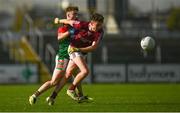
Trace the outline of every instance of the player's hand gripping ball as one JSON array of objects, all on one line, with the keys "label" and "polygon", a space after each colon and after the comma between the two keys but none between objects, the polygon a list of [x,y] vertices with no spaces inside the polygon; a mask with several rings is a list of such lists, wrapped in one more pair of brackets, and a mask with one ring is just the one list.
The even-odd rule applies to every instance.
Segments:
[{"label": "player's hand gripping ball", "polygon": [[79,48],[73,47],[70,45],[69,44],[68,50],[68,54],[73,54],[71,53],[80,51]]}]

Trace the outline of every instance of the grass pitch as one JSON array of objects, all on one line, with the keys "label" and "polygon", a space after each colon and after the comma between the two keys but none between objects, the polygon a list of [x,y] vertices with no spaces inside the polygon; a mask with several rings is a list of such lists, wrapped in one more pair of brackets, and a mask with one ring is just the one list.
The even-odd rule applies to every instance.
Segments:
[{"label": "grass pitch", "polygon": [[94,112],[92,111],[101,112],[141,112],[179,112],[180,110],[180,84],[100,84],[86,85],[86,83],[83,87],[85,93],[94,98],[94,102],[88,103],[78,103],[70,99],[65,93],[66,86],[57,98],[54,106],[48,106],[45,100],[46,97],[50,95],[50,91],[46,92],[42,95],[38,99],[36,104],[32,106],[28,104],[28,97],[41,85],[0,85],[0,112],[65,112]]}]

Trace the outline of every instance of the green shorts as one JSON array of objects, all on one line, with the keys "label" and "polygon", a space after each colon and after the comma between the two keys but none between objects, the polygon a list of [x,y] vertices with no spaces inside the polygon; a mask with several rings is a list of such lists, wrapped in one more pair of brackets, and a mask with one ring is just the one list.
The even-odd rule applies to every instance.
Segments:
[{"label": "green shorts", "polygon": [[65,70],[69,61],[68,47],[68,46],[65,45],[60,47],[57,55],[56,56],[56,69],[63,70]]},{"label": "green shorts", "polygon": [[65,58],[59,57],[59,55],[56,55],[56,64],[55,68],[59,70],[64,70],[65,71],[69,61],[69,59]]}]

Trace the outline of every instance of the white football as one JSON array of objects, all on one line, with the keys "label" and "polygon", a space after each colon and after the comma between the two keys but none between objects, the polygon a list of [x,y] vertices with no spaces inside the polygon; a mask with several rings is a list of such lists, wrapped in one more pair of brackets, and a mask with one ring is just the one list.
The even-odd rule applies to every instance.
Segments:
[{"label": "white football", "polygon": [[142,38],[140,43],[143,50],[152,50],[155,46],[155,41],[152,37],[148,36],[147,36],[143,38]]}]

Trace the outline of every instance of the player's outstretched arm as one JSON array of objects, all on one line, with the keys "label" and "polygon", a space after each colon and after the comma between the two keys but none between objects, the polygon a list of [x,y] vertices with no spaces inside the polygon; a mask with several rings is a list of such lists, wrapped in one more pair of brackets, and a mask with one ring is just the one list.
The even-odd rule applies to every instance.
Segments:
[{"label": "player's outstretched arm", "polygon": [[72,24],[76,21],[75,20],[71,20],[63,19],[55,18],[54,20],[54,24],[68,24],[72,26],[74,25]]}]

